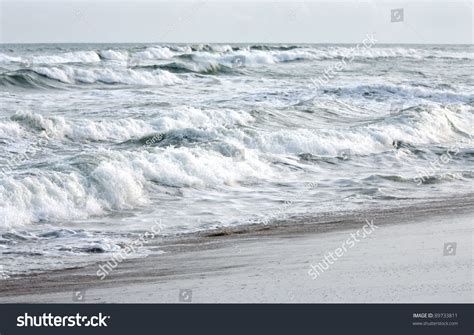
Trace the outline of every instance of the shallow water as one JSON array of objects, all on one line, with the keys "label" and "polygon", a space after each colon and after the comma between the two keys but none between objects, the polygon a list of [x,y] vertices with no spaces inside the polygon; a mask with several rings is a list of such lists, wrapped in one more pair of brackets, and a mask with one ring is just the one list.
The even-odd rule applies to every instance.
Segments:
[{"label": "shallow water", "polygon": [[471,193],[473,184],[473,46],[373,46],[356,50],[350,45],[59,45],[0,45],[0,172],[0,250],[4,270],[8,273],[66,267],[103,258],[158,222],[163,224],[160,234],[173,234],[253,222],[264,224],[287,216],[364,208],[398,206],[408,203]]}]

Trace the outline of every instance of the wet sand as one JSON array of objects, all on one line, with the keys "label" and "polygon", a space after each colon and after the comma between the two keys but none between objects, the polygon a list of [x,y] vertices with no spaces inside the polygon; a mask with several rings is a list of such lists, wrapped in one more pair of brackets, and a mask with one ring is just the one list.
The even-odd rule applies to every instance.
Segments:
[{"label": "wet sand", "polygon": [[[255,225],[182,236],[155,241],[154,249],[165,250],[164,254],[124,261],[102,282],[97,276],[98,265],[19,277],[0,281],[0,303],[72,303],[74,289],[85,292],[82,301],[90,303],[151,303],[270,302],[302,302],[306,303],[355,302],[473,302],[473,240],[474,196],[467,197],[430,202],[410,207],[360,212],[321,215],[317,217],[301,217],[264,226]],[[329,252],[333,252],[365,225],[367,220],[377,226],[371,234],[355,243],[314,280],[308,273],[311,265],[322,261]]]}]

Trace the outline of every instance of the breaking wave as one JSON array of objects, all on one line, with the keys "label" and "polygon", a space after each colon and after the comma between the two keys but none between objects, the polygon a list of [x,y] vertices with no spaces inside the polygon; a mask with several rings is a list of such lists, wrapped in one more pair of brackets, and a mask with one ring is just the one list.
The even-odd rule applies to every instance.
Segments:
[{"label": "breaking wave", "polygon": [[384,58],[413,59],[448,59],[473,60],[472,53],[464,50],[445,50],[441,48],[433,48],[429,50],[419,48],[387,47],[357,48],[353,46],[265,45],[236,46],[224,45],[203,45],[182,46],[178,45],[123,48],[84,50],[36,54],[25,56],[10,55],[6,53],[0,53],[0,65],[6,66],[6,71],[0,72],[0,85],[6,87],[37,88],[57,88],[57,84],[45,81],[38,75],[48,79],[71,85],[100,83],[105,84],[146,85],[166,85],[179,82],[179,78],[171,73],[229,74],[244,68],[267,66],[287,62],[343,59],[358,62],[371,61]]},{"label": "breaking wave", "polygon": [[[403,148],[423,148],[434,143],[457,142],[469,147],[470,142],[468,125],[474,123],[473,115],[466,109],[449,109],[427,106],[405,109],[402,114],[376,122],[349,128],[283,129],[270,131],[263,128],[258,131],[251,130],[255,125],[256,119],[249,114],[222,110],[202,110],[188,107],[174,109],[146,122],[133,119],[104,121],[68,120],[62,117],[47,117],[20,111],[8,121],[0,124],[0,131],[6,136],[43,131],[53,138],[81,143],[87,140],[98,141],[110,141],[123,146],[124,150],[109,150],[101,149],[72,158],[71,161],[89,161],[89,165],[74,168],[72,172],[48,171],[36,171],[28,175],[22,175],[21,171],[13,176],[1,179],[0,188],[3,215],[18,223],[82,219],[116,210],[130,209],[146,205],[151,201],[147,193],[155,184],[173,187],[186,187],[209,188],[246,182],[250,180],[261,181],[272,179],[281,173],[270,157],[280,157],[284,155],[295,155],[311,161],[321,157],[338,157],[340,150],[348,148],[356,155],[372,155],[396,149],[395,142],[403,140]],[[89,160],[83,155],[91,155]]]},{"label": "breaking wave", "polygon": [[26,88],[55,88],[59,87],[56,82],[73,85],[90,84],[106,84],[111,85],[115,84],[134,85],[148,85],[159,86],[176,84],[182,81],[172,73],[158,69],[150,72],[133,70],[134,69],[118,69],[106,68],[88,69],[76,68],[68,66],[63,66],[59,67],[35,67],[30,70],[20,70],[12,72],[0,74],[0,86],[16,86]]}]

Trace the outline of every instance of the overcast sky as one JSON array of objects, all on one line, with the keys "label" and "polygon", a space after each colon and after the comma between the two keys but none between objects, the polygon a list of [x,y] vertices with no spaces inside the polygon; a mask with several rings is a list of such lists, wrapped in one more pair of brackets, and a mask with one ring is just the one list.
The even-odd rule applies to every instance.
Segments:
[{"label": "overcast sky", "polygon": [[[235,42],[328,43],[360,43],[367,34],[375,34],[378,43],[473,43],[473,0],[447,1],[405,1],[397,2],[352,0],[325,2],[316,0],[299,2],[251,1],[208,1],[204,0],[171,2],[167,1],[119,1],[107,0],[85,1],[63,0],[48,1],[36,0],[0,0],[0,43],[78,42]],[[403,22],[392,22],[391,9],[403,9]]]}]

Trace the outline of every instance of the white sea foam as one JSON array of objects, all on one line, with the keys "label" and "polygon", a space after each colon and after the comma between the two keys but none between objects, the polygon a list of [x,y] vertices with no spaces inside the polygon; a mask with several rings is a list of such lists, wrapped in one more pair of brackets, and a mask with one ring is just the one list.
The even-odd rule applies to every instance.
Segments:
[{"label": "white sea foam", "polygon": [[170,58],[174,56],[174,53],[167,47],[150,47],[143,51],[137,52],[132,55],[132,59],[138,60],[159,59],[166,59]]},{"label": "white sea foam", "polygon": [[20,57],[15,56],[11,56],[4,54],[0,53],[0,63],[20,62],[22,61],[22,58]]},{"label": "white sea foam", "polygon": [[130,69],[116,69],[108,68],[86,69],[76,68],[68,66],[63,66],[61,67],[34,67],[33,70],[37,73],[46,76],[46,77],[70,84],[81,83],[91,84],[96,83],[140,85],[171,85],[182,81],[175,75],[169,72],[161,70],[154,70],[153,72],[141,71],[137,71]]},{"label": "white sea foam", "polygon": [[247,66],[254,66],[299,60],[324,59],[344,59],[348,61],[365,59],[388,58],[404,58],[423,59],[428,57],[437,58],[474,59],[474,56],[468,52],[462,52],[444,51],[440,50],[432,51],[421,50],[412,48],[398,48],[376,47],[369,48],[341,47],[331,47],[303,48],[288,50],[257,50],[243,49],[236,51],[232,51],[232,48],[217,48],[215,53],[202,51],[193,52],[193,60],[206,68],[218,64],[229,66],[233,66],[237,56],[243,64]]},{"label": "white sea foam", "polygon": [[297,60],[310,59],[314,58],[314,55],[305,51],[278,51],[241,50],[233,52],[227,52],[222,54],[218,53],[202,52],[197,52],[193,54],[193,60],[204,69],[208,69],[219,64],[229,67],[235,67],[238,60],[238,65],[253,66],[264,65]]},{"label": "white sea foam", "polygon": [[260,161],[254,153],[248,152],[245,160],[237,162],[231,157],[225,157],[219,153],[196,148],[182,148],[155,149],[151,152],[143,151],[121,153],[116,151],[97,152],[97,159],[101,161],[95,169],[88,176],[55,172],[42,172],[41,174],[19,178],[7,177],[0,179],[0,201],[3,205],[0,215],[5,225],[25,224],[44,220],[52,222],[66,220],[82,219],[92,216],[103,214],[108,211],[130,209],[146,204],[150,200],[146,190],[148,184],[152,182],[177,187],[190,186],[203,188],[224,185],[232,185],[242,180],[267,178],[273,174],[268,165]]},{"label": "white sea foam", "polygon": [[50,136],[78,141],[90,140],[103,141],[124,141],[134,138],[140,138],[152,133],[169,131],[179,129],[204,129],[207,135],[196,133],[198,137],[219,138],[250,149],[258,149],[261,153],[284,154],[297,154],[305,152],[320,155],[336,155],[339,149],[352,148],[355,153],[366,154],[380,152],[392,148],[393,141],[401,140],[416,144],[426,144],[444,142],[455,140],[459,137],[458,130],[468,134],[473,133],[469,126],[474,122],[472,113],[464,108],[456,108],[452,110],[435,106],[425,106],[421,112],[415,109],[406,111],[401,115],[382,122],[347,129],[343,128],[305,128],[282,130],[268,132],[264,131],[247,133],[237,126],[250,126],[255,120],[250,114],[231,110],[204,110],[186,106],[162,111],[160,116],[147,122],[132,119],[103,121],[77,120],[66,120],[62,117],[47,117],[29,112],[17,112],[12,119],[26,126],[47,131]]},{"label": "white sea foam", "polygon": [[70,63],[89,63],[100,62],[100,58],[98,54],[94,51],[79,51],[75,52],[71,52],[55,55],[40,55],[32,57],[32,63],[38,64],[47,64]]},{"label": "white sea foam", "polygon": [[14,63],[28,62],[34,64],[90,63],[100,62],[101,58],[124,61],[130,59],[134,61],[158,59],[168,59],[183,53],[194,54],[199,61],[206,57],[210,61],[214,61],[224,64],[229,64],[229,58],[237,56],[246,57],[249,65],[268,64],[278,62],[305,59],[331,59],[335,58],[356,59],[395,58],[409,58],[416,59],[435,58],[458,59],[474,59],[473,53],[465,50],[455,50],[431,49],[396,47],[387,47],[373,46],[369,48],[352,46],[348,47],[332,46],[301,47],[288,50],[252,50],[248,47],[241,47],[238,51],[234,51],[231,45],[194,45],[195,53],[190,46],[175,46],[171,48],[179,53],[174,52],[165,46],[153,46],[134,53],[124,49],[108,49],[96,51],[90,50],[66,52],[55,54],[42,54],[29,57],[22,57],[0,53],[0,63]]},{"label": "white sea foam", "polygon": [[277,154],[291,154],[310,153],[316,155],[336,156],[340,150],[349,149],[354,153],[364,155],[382,152],[393,149],[393,142],[400,140],[416,145],[426,145],[436,143],[449,143],[464,139],[459,133],[460,130],[465,134],[472,134],[474,121],[471,111],[460,109],[451,110],[437,106],[426,106],[424,111],[410,110],[401,115],[380,123],[371,124],[348,128],[321,128],[313,129],[309,128],[296,130],[286,129],[268,132],[260,132],[251,136],[240,132],[240,140],[250,148],[257,149],[262,152]]},{"label": "white sea foam", "polygon": [[163,132],[175,129],[197,128],[214,129],[224,129],[235,126],[249,124],[254,118],[248,114],[226,109],[216,110],[212,109],[204,110],[192,107],[184,106],[162,111],[159,116],[147,122],[140,120],[133,119],[101,120],[68,120],[60,116],[46,116],[26,110],[16,112],[12,117],[13,122],[0,123],[0,130],[5,129],[5,134],[20,134],[24,132],[20,126],[31,128],[35,131],[44,131],[50,136],[61,139],[68,139],[76,141],[92,140],[97,141],[125,141],[134,138],[139,138],[155,132]]},{"label": "white sea foam", "polygon": [[190,53],[192,52],[192,48],[191,47],[187,45],[185,46],[181,46],[173,45],[171,48],[176,51],[180,52],[181,53]]},{"label": "white sea foam", "polygon": [[249,114],[244,112],[238,112],[233,110],[225,109],[215,110],[217,109],[201,109],[188,106],[185,106],[163,111],[159,117],[150,122],[158,129],[164,131],[180,128],[204,128],[225,127],[229,127],[248,124],[253,121],[253,117]]},{"label": "white sea foam", "polygon": [[423,49],[396,47],[376,47],[366,48],[361,45],[358,49],[356,46],[346,47],[322,47],[306,49],[318,59],[344,58],[348,60],[354,59],[352,60],[383,58],[409,58],[413,59],[436,58],[471,59],[474,57],[471,53],[463,51],[427,50]]},{"label": "white sea foam", "polygon": [[43,172],[37,175],[20,178],[14,178],[11,176],[5,176],[0,179],[0,201],[2,205],[0,208],[0,226],[13,226],[42,221],[56,221],[68,219],[83,219],[93,214],[98,215],[104,213],[98,202],[90,195],[77,175],[67,175],[54,172],[47,173]]},{"label": "white sea foam", "polygon": [[[95,141],[124,141],[136,137],[140,137],[152,132],[154,127],[143,121],[131,119],[123,119],[103,121],[79,120],[71,121],[59,116],[43,117],[45,116],[29,111],[19,111],[11,118],[21,125],[44,131],[51,137],[68,139],[76,141],[94,140]],[[21,131],[18,124],[14,125]],[[2,123],[0,123],[0,129],[2,129]]]},{"label": "white sea foam", "polygon": [[[250,151],[245,154],[245,159],[236,162],[231,155],[222,155],[219,150],[213,151],[197,148],[182,148],[155,148],[121,153],[117,151],[99,150],[93,155],[101,162],[90,174],[84,175],[73,173],[48,172],[26,177],[4,178],[0,181],[0,191],[3,197],[4,206],[0,215],[8,225],[25,224],[44,220],[52,222],[67,220],[85,219],[91,216],[104,215],[107,211],[129,209],[146,204],[149,200],[147,194],[147,186],[150,182],[179,187],[187,186],[200,187],[211,187],[221,185],[231,185],[249,178],[265,178],[273,174],[271,168]],[[108,121],[70,120],[56,116],[47,117],[27,111],[17,112],[11,119],[24,126],[47,131],[48,136],[73,139],[79,141],[88,139],[99,140],[124,140],[134,137],[141,137],[154,130],[167,131],[192,127],[204,127],[210,135],[215,131],[251,122],[253,118],[246,113],[240,113],[230,110],[203,110],[191,107],[179,107],[165,112],[148,124],[138,120],[129,119]],[[244,146],[230,138],[229,143],[234,143],[238,151],[245,152]],[[18,210],[22,215],[14,215]]]},{"label": "white sea foam", "polygon": [[129,54],[127,51],[111,50],[103,50],[99,52],[101,57],[106,59],[113,60],[125,61],[129,58]]},{"label": "white sea foam", "polygon": [[210,46],[213,51],[223,53],[227,52],[231,52],[233,50],[231,45],[219,45],[215,44],[217,45],[212,45]]},{"label": "white sea foam", "polygon": [[11,139],[17,138],[23,135],[24,135],[24,131],[19,124],[9,121],[2,121],[4,122],[0,122],[0,138]]}]

